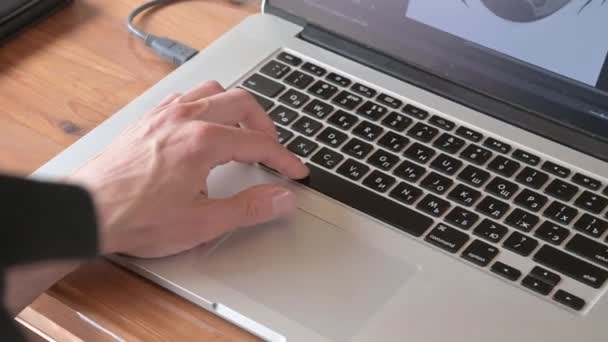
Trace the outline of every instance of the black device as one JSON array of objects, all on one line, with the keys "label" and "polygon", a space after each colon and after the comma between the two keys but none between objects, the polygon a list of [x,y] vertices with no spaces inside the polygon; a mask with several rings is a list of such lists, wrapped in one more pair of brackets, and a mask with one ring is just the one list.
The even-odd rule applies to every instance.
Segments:
[{"label": "black device", "polygon": [[71,0],[2,0],[0,3],[0,42],[3,42],[30,25],[46,17],[71,2]]}]

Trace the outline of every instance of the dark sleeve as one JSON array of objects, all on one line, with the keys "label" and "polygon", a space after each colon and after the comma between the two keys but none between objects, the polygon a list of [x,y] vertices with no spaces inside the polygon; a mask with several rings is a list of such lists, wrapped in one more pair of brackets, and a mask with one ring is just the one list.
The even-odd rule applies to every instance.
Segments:
[{"label": "dark sleeve", "polygon": [[16,264],[51,259],[78,258],[94,257],[97,252],[97,229],[96,217],[93,204],[89,194],[83,189],[69,185],[45,183],[4,176],[0,176],[0,222],[2,233],[0,240],[0,268]]},{"label": "dark sleeve", "polygon": [[[98,253],[97,222],[92,199],[86,191],[74,186],[37,182],[0,175],[0,304],[4,300],[3,288],[4,284],[3,275],[6,268],[14,265],[44,260],[93,257]],[[12,317],[0,306],[0,341],[20,341],[24,339],[17,330]]]}]

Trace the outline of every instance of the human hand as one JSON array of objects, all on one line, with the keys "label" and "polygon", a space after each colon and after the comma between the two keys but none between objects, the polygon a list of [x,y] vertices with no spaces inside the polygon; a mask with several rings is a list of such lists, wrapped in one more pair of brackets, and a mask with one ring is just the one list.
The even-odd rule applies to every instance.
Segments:
[{"label": "human hand", "polygon": [[295,208],[294,194],[284,187],[269,184],[253,187],[226,199],[208,199],[206,179],[213,168],[231,161],[250,163],[260,162],[293,179],[305,178],[309,171],[298,159],[277,142],[276,131],[272,122],[250,94],[240,89],[225,91],[217,82],[208,82],[185,94],[173,95],[164,100],[155,109],[125,131],[103,152],[76,171],[69,179],[88,188],[92,195],[97,209],[102,254],[121,253],[139,257],[159,257],[179,253],[211,240],[235,228],[263,223],[287,214]]}]

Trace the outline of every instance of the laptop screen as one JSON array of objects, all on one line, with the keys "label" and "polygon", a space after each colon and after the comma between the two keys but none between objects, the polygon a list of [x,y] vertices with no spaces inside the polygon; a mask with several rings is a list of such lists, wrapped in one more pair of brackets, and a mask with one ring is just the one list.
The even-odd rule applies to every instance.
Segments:
[{"label": "laptop screen", "polygon": [[570,126],[582,129],[600,138],[608,139],[608,25],[608,0],[324,0],[270,0],[272,5],[368,47],[449,80]]}]

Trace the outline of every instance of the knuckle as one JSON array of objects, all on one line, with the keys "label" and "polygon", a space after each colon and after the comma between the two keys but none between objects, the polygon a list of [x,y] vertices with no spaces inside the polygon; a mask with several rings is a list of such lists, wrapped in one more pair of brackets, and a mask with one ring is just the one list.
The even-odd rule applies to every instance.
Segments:
[{"label": "knuckle", "polygon": [[194,131],[193,138],[196,144],[200,144],[201,142],[212,141],[220,134],[220,129],[218,126],[206,123],[200,123],[194,127]]},{"label": "knuckle", "polygon": [[191,106],[188,104],[180,103],[176,103],[178,104],[172,105],[168,110],[167,115],[171,121],[180,121],[185,119],[189,117],[191,113]]},{"label": "knuckle", "polygon": [[215,80],[213,80],[205,82],[205,86],[211,89],[212,90],[219,92],[225,91],[225,89],[219,82]]}]

